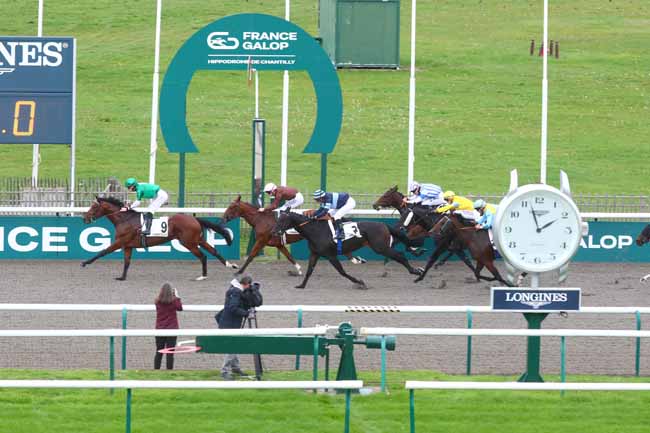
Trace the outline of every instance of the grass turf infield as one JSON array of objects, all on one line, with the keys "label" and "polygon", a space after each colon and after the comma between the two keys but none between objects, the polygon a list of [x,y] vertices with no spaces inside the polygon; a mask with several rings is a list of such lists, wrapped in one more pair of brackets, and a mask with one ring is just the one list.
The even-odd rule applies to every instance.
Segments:
[{"label": "grass turf infield", "polygon": [[[563,396],[556,392],[474,391],[436,391],[422,390],[415,393],[416,426],[418,432],[565,432],[578,433],[646,432],[650,417],[647,407],[650,402],[650,393],[632,392],[585,392],[569,391]],[[342,395],[315,394],[298,390],[278,391],[274,390],[226,391],[202,390],[137,390],[133,390],[132,431],[221,432],[225,433],[252,432],[340,432],[343,427],[344,399]],[[5,389],[0,393],[1,433],[32,433],[58,431],[111,432],[124,430],[126,391],[117,389],[112,396],[108,390],[75,390],[55,389],[31,390]],[[451,376],[435,372],[415,371],[391,371],[389,375],[389,395],[378,393],[367,396],[352,396],[351,432],[368,433],[408,432],[408,392],[403,389],[405,380],[461,380],[492,381],[515,380],[515,377],[489,376]],[[5,369],[0,371],[1,379],[106,379],[106,371],[84,370],[23,370]],[[212,380],[218,377],[218,371],[119,371],[116,379],[165,380]],[[571,382],[642,382],[646,378],[587,376],[570,376]],[[270,380],[309,380],[310,372],[270,372],[265,377]],[[378,385],[379,372],[360,373],[366,385]],[[557,381],[557,377],[548,375],[546,380]]]},{"label": "grass turf infield", "polygon": [[[519,168],[521,183],[538,180],[542,58],[527,53],[531,38],[539,45],[542,34],[542,2],[530,0],[443,0],[418,3],[417,54],[416,179],[435,182],[460,192],[502,192],[507,189],[509,168]],[[549,109],[549,182],[557,184],[559,167],[569,172],[575,192],[649,194],[650,185],[643,181],[650,173],[646,160],[650,109],[650,61],[644,0],[612,1],[577,0],[570,2],[551,2],[549,38],[560,41],[560,59],[549,59],[550,104]],[[70,35],[78,38],[77,177],[107,176],[147,178],[154,32],[155,1],[116,0],[111,2],[51,0],[45,7],[44,35]],[[329,159],[329,184],[330,189],[377,193],[398,182],[403,188],[406,178],[410,1],[401,1],[400,71],[339,70],[344,99],[344,122],[338,146]],[[247,191],[250,186],[252,95],[243,72],[197,73],[187,98],[190,130],[202,153],[188,155],[187,191]],[[226,0],[218,3],[195,0],[164,4],[161,55],[161,74],[178,48],[194,31],[223,16],[244,12],[258,12],[284,16],[284,2]],[[291,73],[288,183],[307,191],[319,186],[319,156],[301,154],[313,127],[315,108],[313,89],[306,73]],[[261,73],[261,115],[267,119],[267,181],[279,181],[282,73]],[[12,13],[0,14],[0,28],[5,35],[31,35],[36,34],[37,1],[7,0],[1,6]],[[0,145],[0,165],[5,176],[29,176],[31,163],[31,145]],[[41,176],[68,177],[67,146],[42,146]],[[316,0],[293,0],[291,20],[316,36],[318,15]],[[169,191],[177,190],[177,156],[165,152],[161,137],[156,179]]]}]

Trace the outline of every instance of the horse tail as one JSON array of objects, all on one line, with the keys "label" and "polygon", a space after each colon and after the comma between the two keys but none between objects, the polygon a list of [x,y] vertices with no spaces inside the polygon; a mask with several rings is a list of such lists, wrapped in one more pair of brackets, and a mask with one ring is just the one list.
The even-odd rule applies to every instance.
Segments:
[{"label": "horse tail", "polygon": [[224,224],[220,223],[214,223],[206,219],[202,218],[196,218],[197,220],[203,228],[207,228],[212,230],[224,237],[227,243],[227,245],[231,245],[233,240],[230,233],[226,228]]}]

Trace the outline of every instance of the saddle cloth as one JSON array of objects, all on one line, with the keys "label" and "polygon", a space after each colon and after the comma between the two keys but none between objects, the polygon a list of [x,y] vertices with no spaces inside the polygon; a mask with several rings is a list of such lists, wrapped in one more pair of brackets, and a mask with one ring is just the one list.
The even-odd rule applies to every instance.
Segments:
[{"label": "saddle cloth", "polygon": [[[150,233],[147,237],[168,237],[168,233],[169,229],[168,221],[169,217],[165,216],[164,217],[154,218],[152,222]],[[141,223],[142,229],[145,229],[144,216],[141,215]]]},{"label": "saddle cloth", "polygon": [[286,240],[287,235],[300,235],[300,233],[296,230],[292,228],[290,229],[289,229],[283,233],[282,232],[281,239],[282,245],[286,245],[287,243],[287,238]]},{"label": "saddle cloth", "polygon": [[[361,238],[362,236],[358,227],[357,222],[349,221],[351,222],[343,222],[342,226],[344,234],[344,238],[343,241],[356,237]],[[328,223],[332,236],[332,240],[336,243],[336,233],[334,225],[333,220],[329,219]]]}]

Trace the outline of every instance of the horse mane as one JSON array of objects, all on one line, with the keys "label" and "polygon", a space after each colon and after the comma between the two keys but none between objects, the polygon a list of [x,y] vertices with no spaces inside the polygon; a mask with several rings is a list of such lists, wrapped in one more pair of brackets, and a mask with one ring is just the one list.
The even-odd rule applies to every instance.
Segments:
[{"label": "horse mane", "polygon": [[124,207],[124,203],[122,201],[115,197],[97,197],[97,201],[101,203],[102,202],[106,202],[121,208]]}]

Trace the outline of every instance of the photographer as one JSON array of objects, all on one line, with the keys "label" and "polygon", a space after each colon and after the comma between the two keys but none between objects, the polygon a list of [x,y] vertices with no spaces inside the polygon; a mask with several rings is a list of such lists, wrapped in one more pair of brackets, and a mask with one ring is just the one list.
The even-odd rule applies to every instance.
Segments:
[{"label": "photographer", "polygon": [[[225,296],[224,308],[215,316],[220,329],[237,329],[241,328],[245,319],[254,313],[254,307],[261,305],[261,299],[258,303],[251,294],[255,292],[251,286],[255,284],[259,287],[258,283],[253,283],[251,276],[243,276],[239,280],[235,279],[232,280]],[[234,380],[233,374],[242,375],[246,374],[241,370],[237,354],[226,354],[221,371],[221,375],[224,380]]]}]

